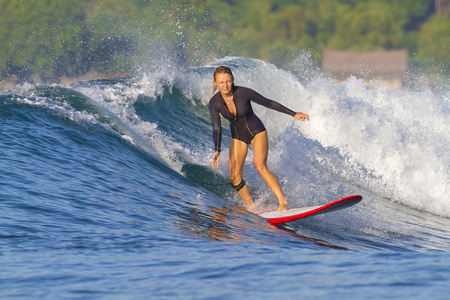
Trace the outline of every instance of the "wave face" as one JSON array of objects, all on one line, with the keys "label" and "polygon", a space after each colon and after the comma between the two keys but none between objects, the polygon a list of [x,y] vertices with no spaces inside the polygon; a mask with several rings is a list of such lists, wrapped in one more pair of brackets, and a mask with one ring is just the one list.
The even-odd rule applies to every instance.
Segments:
[{"label": "wave face", "polygon": [[[83,82],[70,85],[23,85],[0,94],[0,129],[2,140],[0,167],[1,191],[0,252],[7,263],[0,273],[11,288],[0,293],[5,298],[33,295],[64,297],[85,296],[138,298],[153,294],[162,297],[227,297],[235,293],[255,296],[294,297],[299,291],[289,274],[297,274],[300,281],[314,286],[315,279],[306,275],[322,266],[321,277],[330,279],[338,274],[349,279],[367,269],[380,270],[380,259],[391,264],[386,272],[428,266],[426,271],[444,275],[450,262],[448,258],[450,214],[448,199],[450,192],[450,91],[444,87],[439,94],[426,89],[419,91],[370,89],[354,77],[337,85],[319,75],[302,84],[293,74],[254,58],[227,57],[201,67],[155,72],[141,76]],[[212,131],[207,105],[212,93],[212,73],[218,65],[229,65],[234,71],[236,84],[252,88],[294,110],[309,113],[311,122],[305,123],[254,104],[253,109],[266,125],[269,135],[269,167],[277,176],[292,207],[321,205],[352,194],[362,194],[364,200],[352,208],[288,224],[281,231],[242,208],[243,204],[228,183],[228,147],[230,140],[227,121],[223,119],[224,135],[222,160],[218,170],[210,170],[213,152]],[[259,210],[275,208],[277,201],[253,167],[253,154],[250,150],[243,173]],[[361,286],[358,282],[346,280],[351,291],[379,296],[381,277],[369,276],[373,285]],[[335,295],[336,285],[322,289],[310,289],[305,296]],[[336,263],[347,264],[356,257],[361,263],[343,273],[336,269]],[[436,254],[411,260],[410,252],[437,253],[440,265],[432,264]],[[396,277],[392,272],[391,281],[381,285],[394,296],[406,291],[389,289]],[[248,287],[236,278],[244,272],[249,279],[260,278]],[[419,288],[434,286],[434,278],[422,279]],[[286,284],[273,286],[273,277]],[[230,291],[212,292],[225,285]],[[406,253],[394,258],[392,252]],[[333,249],[360,250],[338,252]],[[299,266],[306,272],[298,275]]]}]

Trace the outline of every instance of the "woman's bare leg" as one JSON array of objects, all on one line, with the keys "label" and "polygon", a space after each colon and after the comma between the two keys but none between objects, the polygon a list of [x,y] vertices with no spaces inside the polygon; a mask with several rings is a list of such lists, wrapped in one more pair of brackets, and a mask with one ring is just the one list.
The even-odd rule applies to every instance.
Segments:
[{"label": "woman's bare leg", "polygon": [[[229,157],[229,161],[230,177],[233,186],[239,185],[243,178],[243,169],[248,150],[248,145],[241,141],[236,139],[232,139],[230,147]],[[253,202],[247,185],[245,185],[237,192],[241,197],[246,205],[249,212],[254,210]]]},{"label": "woman's bare leg", "polygon": [[267,185],[274,193],[278,199],[279,203],[279,207],[276,211],[281,211],[289,209],[289,206],[282,192],[282,190],[277,179],[273,173],[269,170],[267,166],[268,144],[267,132],[263,131],[255,136],[252,142],[252,146],[254,153],[254,160],[255,166],[258,172],[265,181]]}]

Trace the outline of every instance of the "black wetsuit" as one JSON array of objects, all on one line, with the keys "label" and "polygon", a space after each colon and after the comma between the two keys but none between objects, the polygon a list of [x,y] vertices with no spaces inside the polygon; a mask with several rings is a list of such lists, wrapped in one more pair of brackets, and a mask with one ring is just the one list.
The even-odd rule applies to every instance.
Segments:
[{"label": "black wetsuit", "polygon": [[225,118],[230,121],[230,129],[232,137],[233,138],[243,141],[248,144],[250,144],[256,134],[266,130],[262,122],[253,112],[250,101],[253,101],[261,105],[293,116],[297,113],[272,100],[270,100],[262,96],[250,88],[236,86],[233,90],[233,97],[236,108],[236,115],[233,115],[228,108],[220,92],[215,94],[209,101],[209,109],[213,125],[213,136],[215,151],[221,151],[221,147],[222,131],[219,113]]}]

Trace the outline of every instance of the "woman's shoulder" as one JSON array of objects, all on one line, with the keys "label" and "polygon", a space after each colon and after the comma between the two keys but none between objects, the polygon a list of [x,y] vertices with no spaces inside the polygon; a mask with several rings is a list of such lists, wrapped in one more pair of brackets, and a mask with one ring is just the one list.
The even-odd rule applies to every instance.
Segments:
[{"label": "woman's shoulder", "polygon": [[210,99],[210,101],[214,100],[215,99],[220,98],[220,92],[216,92]]},{"label": "woman's shoulder", "polygon": [[212,96],[209,101],[209,105],[211,105],[219,102],[221,97],[220,92],[218,92]]},{"label": "woman's shoulder", "polygon": [[238,95],[243,96],[245,95],[250,96],[254,95],[256,92],[256,91],[250,88],[242,86],[236,86],[236,90],[235,91]]},{"label": "woman's shoulder", "polygon": [[235,91],[242,91],[240,92],[251,90],[253,89],[247,87],[241,86],[235,86]]}]

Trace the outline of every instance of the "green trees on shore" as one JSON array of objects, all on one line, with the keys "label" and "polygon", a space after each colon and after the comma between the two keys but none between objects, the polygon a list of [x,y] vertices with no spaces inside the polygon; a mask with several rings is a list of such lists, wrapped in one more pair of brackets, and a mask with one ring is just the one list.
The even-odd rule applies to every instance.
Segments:
[{"label": "green trees on shore", "polygon": [[84,24],[86,14],[83,6],[78,3],[69,0],[53,1],[27,0],[29,1],[2,1],[0,17],[0,53],[0,72],[2,76],[11,73],[27,78],[34,72],[38,72],[44,76],[56,74],[75,74],[82,63],[82,54],[86,52],[87,34]]},{"label": "green trees on shore", "polygon": [[0,77],[16,75],[22,80],[29,80],[33,74],[40,75],[44,80],[53,81],[63,76],[77,76],[93,70],[105,72],[129,72],[143,66],[151,68],[161,58],[177,65],[199,65],[209,58],[230,55],[250,56],[267,60],[282,66],[293,60],[302,50],[309,49],[319,60],[323,49],[368,51],[407,48],[413,60],[439,67],[440,71],[450,72],[450,1],[439,0],[439,14],[436,14],[435,0],[257,0],[88,0],[0,0]]}]

